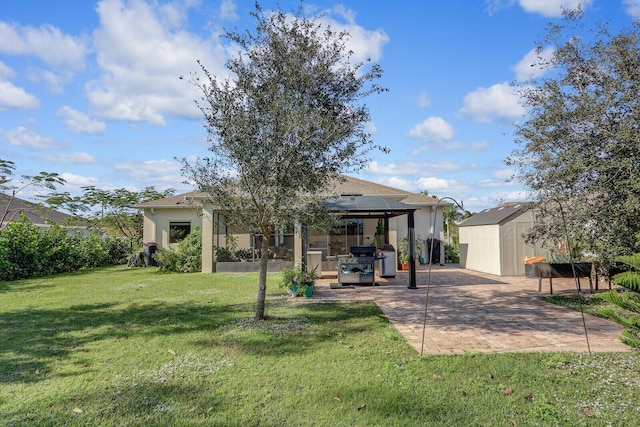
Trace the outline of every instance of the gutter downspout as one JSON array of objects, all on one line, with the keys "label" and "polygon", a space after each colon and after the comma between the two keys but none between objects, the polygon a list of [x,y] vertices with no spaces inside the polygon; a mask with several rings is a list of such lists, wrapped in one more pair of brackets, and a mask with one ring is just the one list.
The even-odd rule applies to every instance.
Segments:
[{"label": "gutter downspout", "polygon": [[153,216],[153,237],[152,241],[159,242],[159,239],[157,239],[157,234],[156,236],[157,230],[157,215],[155,209],[156,208],[150,208],[150,211]]}]

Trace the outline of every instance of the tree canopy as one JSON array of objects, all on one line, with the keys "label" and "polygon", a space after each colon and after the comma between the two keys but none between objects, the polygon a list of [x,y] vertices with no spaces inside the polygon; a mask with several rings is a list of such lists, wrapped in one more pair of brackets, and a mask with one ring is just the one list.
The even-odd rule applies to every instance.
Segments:
[{"label": "tree canopy", "polygon": [[256,21],[255,32],[226,32],[225,37],[240,48],[240,52],[225,63],[231,77],[224,79],[209,73],[204,64],[200,64],[203,75],[194,74],[191,79],[203,96],[197,103],[204,115],[212,156],[193,163],[183,162],[183,173],[210,195],[216,207],[227,212],[229,221],[241,224],[264,236],[256,313],[256,320],[264,318],[264,300],[266,289],[267,250],[271,233],[285,224],[313,219],[309,206],[322,206],[322,197],[341,173],[357,171],[367,164],[370,150],[377,148],[366,129],[371,116],[363,98],[385,90],[374,83],[383,73],[377,64],[351,62],[352,52],[348,51],[345,44],[349,36],[347,32],[337,32],[322,22],[320,15],[305,17],[301,7],[294,13],[263,11],[257,3],[252,15]]},{"label": "tree canopy", "polygon": [[598,254],[607,262],[617,255],[631,253],[639,249],[640,217],[640,139],[638,135],[640,119],[640,50],[638,25],[614,35],[602,23],[595,28],[584,28],[581,11],[566,11],[563,24],[551,26],[538,48],[541,53],[545,45],[555,48],[550,60],[540,60],[540,65],[547,67],[547,73],[541,80],[528,82],[520,88],[528,114],[525,121],[516,128],[518,147],[506,163],[518,167],[517,177],[529,190],[541,209],[537,231],[539,236],[557,242],[565,242],[565,236],[570,235],[573,242],[582,248]]},{"label": "tree canopy", "polygon": [[11,203],[20,192],[29,187],[45,188],[51,190],[55,190],[58,185],[63,185],[66,181],[56,173],[46,172],[42,172],[33,176],[22,174],[17,184],[13,184],[14,178],[14,174],[16,167],[14,162],[6,159],[0,159],[0,192],[10,192],[6,207],[0,214],[0,230],[14,219],[20,211],[10,212]]}]

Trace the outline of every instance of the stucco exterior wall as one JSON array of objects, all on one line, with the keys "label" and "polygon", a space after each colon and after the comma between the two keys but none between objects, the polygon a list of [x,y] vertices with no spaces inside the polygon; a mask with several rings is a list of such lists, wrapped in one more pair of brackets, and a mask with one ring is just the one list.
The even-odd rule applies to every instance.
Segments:
[{"label": "stucco exterior wall", "polygon": [[153,209],[144,209],[144,221],[143,242],[156,242],[159,247],[166,248],[177,245],[169,243],[169,226],[171,222],[190,222],[192,227],[197,226],[202,227],[202,221],[201,208],[168,209],[157,208]]}]

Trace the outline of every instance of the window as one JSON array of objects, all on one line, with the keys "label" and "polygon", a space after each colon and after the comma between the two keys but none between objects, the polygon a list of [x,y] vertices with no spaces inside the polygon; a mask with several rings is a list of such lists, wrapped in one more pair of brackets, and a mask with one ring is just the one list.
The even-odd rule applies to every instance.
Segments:
[{"label": "window", "polygon": [[191,222],[169,222],[169,243],[178,243],[186,237],[191,231]]}]

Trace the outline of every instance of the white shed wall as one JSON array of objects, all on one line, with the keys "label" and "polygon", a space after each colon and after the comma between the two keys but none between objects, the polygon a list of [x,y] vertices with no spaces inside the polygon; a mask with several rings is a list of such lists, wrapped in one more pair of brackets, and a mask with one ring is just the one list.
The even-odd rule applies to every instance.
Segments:
[{"label": "white shed wall", "polygon": [[486,225],[480,226],[459,227],[461,257],[461,264],[463,268],[496,275],[501,275],[500,238],[500,229],[499,225]]}]

